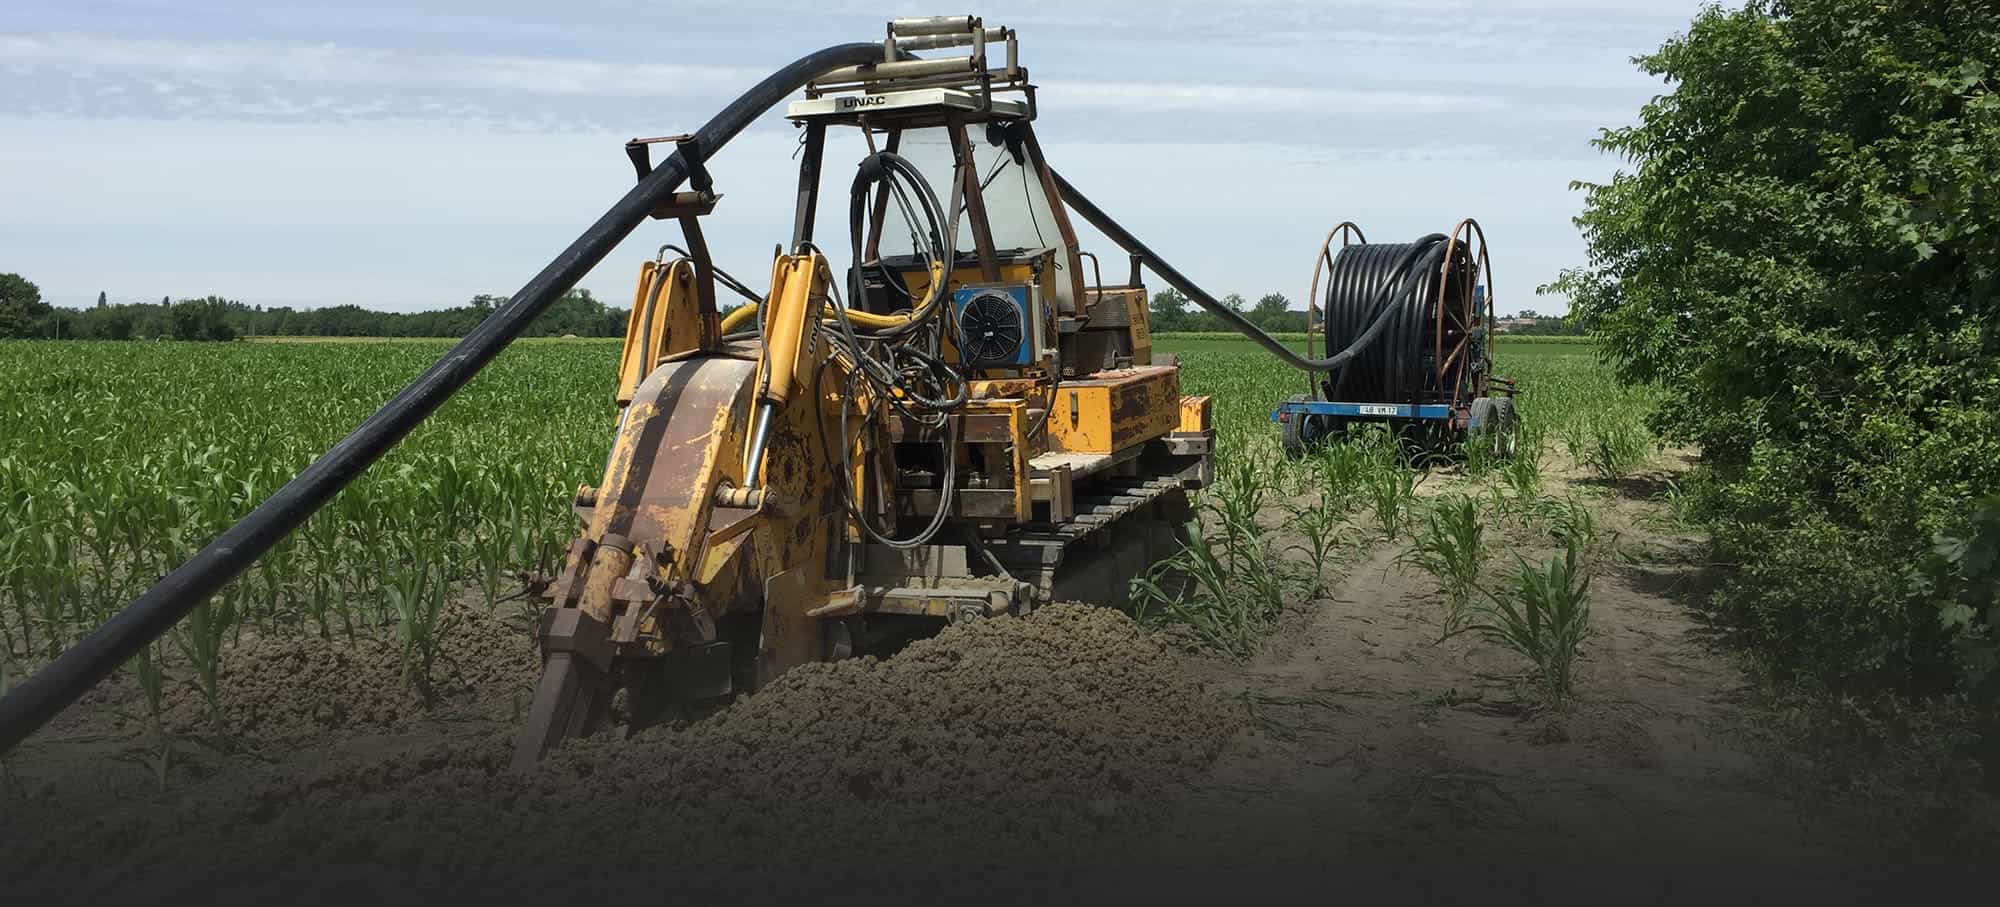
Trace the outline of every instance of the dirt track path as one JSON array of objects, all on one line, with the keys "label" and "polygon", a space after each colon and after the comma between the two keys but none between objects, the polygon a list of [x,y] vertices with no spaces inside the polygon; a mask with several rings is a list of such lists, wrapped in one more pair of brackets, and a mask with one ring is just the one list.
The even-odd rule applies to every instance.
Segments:
[{"label": "dirt track path", "polygon": [[[1856,894],[1852,871],[1839,869],[1843,836],[1770,792],[1740,734],[1749,721],[1741,671],[1701,642],[1697,622],[1662,592],[1687,579],[1673,563],[1645,563],[1601,571],[1593,585],[1593,626],[1573,705],[1563,715],[1544,712],[1519,690],[1517,656],[1468,635],[1438,643],[1441,604],[1428,577],[1407,575],[1394,564],[1395,545],[1383,545],[1350,572],[1329,597],[1310,604],[1248,665],[1213,666],[1211,685],[1244,702],[1254,719],[1224,750],[1207,782],[1177,805],[1178,818],[1164,834],[1133,849],[1140,872],[1117,869],[1098,879],[1103,895],[1134,894],[1133,879],[1150,879],[1169,898],[1262,895],[1324,896],[1370,890],[1404,899],[1565,902],[1615,896],[1620,902],[1665,903],[1693,893],[1759,899],[1779,892],[1839,903]],[[1651,505],[1611,497],[1603,510],[1630,531]]]}]

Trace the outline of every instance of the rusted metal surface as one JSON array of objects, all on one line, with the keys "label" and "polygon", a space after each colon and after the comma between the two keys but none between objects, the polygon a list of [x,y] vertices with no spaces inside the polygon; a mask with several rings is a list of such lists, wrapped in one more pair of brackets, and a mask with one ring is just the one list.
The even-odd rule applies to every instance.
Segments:
[{"label": "rusted metal surface", "polygon": [[961,198],[970,224],[983,280],[988,283],[998,282],[1001,278],[979,174],[964,123],[953,116],[948,122],[947,129],[955,161],[953,204],[946,210],[956,212]]},{"label": "rusted metal surface", "polygon": [[[1334,254],[1332,247],[1335,240],[1339,239],[1342,249],[1353,243],[1363,243],[1367,241],[1361,227],[1350,221],[1343,221],[1331,230],[1317,251],[1310,287],[1307,296],[1307,325],[1304,355],[1310,359],[1315,355],[1313,342],[1315,333],[1314,313],[1324,313],[1319,303],[1319,284],[1323,273],[1330,275]],[[1316,379],[1308,375],[1309,384]]]},{"label": "rusted metal surface", "polygon": [[558,607],[545,611],[535,637],[544,654],[543,672],[510,764],[515,771],[530,769],[552,747],[563,738],[589,734],[606,712],[614,653],[608,626],[576,608]]},{"label": "rusted metal surface", "polygon": [[1061,253],[1064,257],[1062,271],[1071,283],[1069,301],[1072,307],[1083,305],[1084,289],[1078,241],[1053,172],[1047,163],[1035,132],[1031,129],[1024,129],[1023,146],[1036,170],[1060,239]]},{"label": "rusted metal surface", "polygon": [[[1438,323],[1435,351],[1440,388],[1449,386],[1453,406],[1469,405],[1463,380],[1448,380],[1454,365],[1464,368],[1469,367],[1472,333],[1477,328],[1484,328],[1490,344],[1493,316],[1490,265],[1483,229],[1475,219],[1467,218],[1458,223],[1451,232],[1444,260],[1449,275],[1455,259],[1453,253],[1463,248],[1471,266],[1457,269],[1459,295],[1464,303],[1457,315],[1462,334],[1448,355],[1443,348],[1447,281],[1440,281],[1437,309]],[[1469,389],[1473,397],[1486,395],[1488,374],[1481,372],[1477,385]],[[1479,312],[1480,302],[1474,299],[1475,289],[1483,282],[1488,294],[1483,301],[1484,313]]]},{"label": "rusted metal surface", "polygon": [[[653,213],[680,219],[690,247],[684,259],[642,265],[619,376],[621,419],[601,480],[572,501],[584,525],[546,591],[552,607],[539,634],[546,667],[516,759],[531,762],[555,742],[595,726],[615,688],[631,690],[635,721],[677,695],[719,695],[768,682],[805,662],[856,655],[868,619],[957,621],[1028,609],[1046,595],[1069,552],[1114,552],[1091,577],[1119,587],[1172,532],[1162,520],[1186,519],[1185,488],[1200,484],[1213,436],[1206,398],[1182,398],[1176,366],[1152,366],[1144,287],[1104,288],[1087,297],[1069,214],[1031,128],[1012,114],[943,105],[935,114],[952,143],[951,172],[931,174],[961,212],[979,262],[900,272],[905,290],[924,298],[936,283],[1032,283],[1050,304],[1049,346],[1059,342],[1053,300],[1061,300],[1066,325],[1125,342],[1071,380],[1059,377],[1053,362],[968,376],[968,401],[949,415],[951,445],[937,427],[896,415],[875,388],[842,379],[849,363],[821,333],[832,275],[819,255],[796,246],[813,236],[828,125],[860,126],[872,150],[878,132],[893,151],[918,113],[808,122],[794,208],[793,253],[776,256],[770,290],[751,317],[735,319],[730,330],[762,334],[756,342],[722,342],[716,330],[713,264],[698,219],[715,205],[710,187],[662,200]],[[1001,121],[1029,157],[1053,212],[1049,250],[995,250],[968,126]],[[914,550],[874,542],[853,521],[840,484],[854,488],[853,507],[890,527],[926,521],[943,497],[943,475],[955,475],[947,528]],[[866,226],[864,261],[879,258],[887,194],[875,193]],[[1009,47],[1009,78],[1026,79]],[[835,388],[857,388],[860,398],[844,400]],[[948,334],[942,356],[957,361]]]},{"label": "rusted metal surface", "polygon": [[1097,373],[1087,378],[1064,381],[1057,390],[1049,421],[1051,447],[1069,452],[1110,453],[1156,438],[1174,429],[1179,420],[1179,371],[1177,366],[1146,366]]}]

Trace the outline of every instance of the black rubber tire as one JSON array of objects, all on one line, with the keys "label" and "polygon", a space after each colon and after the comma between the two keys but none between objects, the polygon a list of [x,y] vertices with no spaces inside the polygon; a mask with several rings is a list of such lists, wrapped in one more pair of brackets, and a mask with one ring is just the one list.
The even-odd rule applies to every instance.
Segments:
[{"label": "black rubber tire", "polygon": [[[1305,421],[1308,417],[1302,413],[1293,412],[1284,414],[1284,418],[1280,422],[1280,438],[1282,451],[1287,458],[1295,460],[1304,458],[1307,454],[1307,444],[1304,434]],[[1307,402],[1304,394],[1295,394],[1287,402],[1296,403]]]},{"label": "black rubber tire", "polygon": [[1513,458],[1518,446],[1519,422],[1513,399],[1506,397],[1481,397],[1472,401],[1470,414],[1472,422],[1477,426],[1469,433],[1468,443],[1484,444],[1500,461]]}]

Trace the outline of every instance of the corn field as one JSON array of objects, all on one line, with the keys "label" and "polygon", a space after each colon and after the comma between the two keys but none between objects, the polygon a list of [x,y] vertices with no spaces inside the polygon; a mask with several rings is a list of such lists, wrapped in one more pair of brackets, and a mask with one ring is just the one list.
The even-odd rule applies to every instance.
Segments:
[{"label": "corn field", "polygon": [[[80,638],[302,469],[448,348],[443,342],[284,344],[120,344],[9,342],[0,345],[0,660],[17,677]],[[518,344],[353,485],[133,665],[135,677],[154,688],[164,671],[216,701],[218,665],[242,633],[311,634],[330,641],[395,646],[414,685],[421,686],[453,599],[470,596],[492,605],[518,590],[521,571],[552,569],[575,526],[569,505],[575,484],[596,479],[611,433],[610,389],[617,349],[613,342],[547,342]],[[1133,606],[1141,619],[1184,624],[1216,650],[1246,653],[1290,598],[1320,593],[1359,552],[1426,526],[1420,475],[1387,437],[1363,436],[1296,462],[1281,457],[1269,412],[1274,403],[1306,388],[1304,377],[1240,339],[1163,335],[1159,349],[1181,357],[1184,392],[1212,395],[1218,432],[1218,482],[1201,496],[1203,518],[1183,555],[1155,572]],[[1520,379],[1528,455],[1490,468],[1522,500],[1535,495],[1543,465],[1560,454],[1616,480],[1652,455],[1640,418],[1652,403],[1646,393],[1614,386],[1588,345],[1510,342],[1500,348],[1501,373]]]},{"label": "corn field", "polygon": [[[1201,494],[1201,522],[1186,551],[1133,585],[1134,611],[1144,623],[1185,625],[1207,648],[1242,657],[1253,652],[1288,603],[1323,595],[1342,571],[1382,544],[1398,550],[1397,563],[1435,576],[1440,590],[1439,636],[1450,637],[1469,629],[1526,659],[1547,701],[1557,705],[1569,694],[1570,665],[1588,632],[1587,572],[1601,561],[1587,499],[1549,497],[1543,473],[1566,468],[1608,489],[1652,462],[1658,451],[1643,421],[1657,401],[1654,391],[1617,385],[1587,343],[1503,339],[1496,349],[1497,374],[1519,380],[1523,433],[1517,455],[1503,462],[1473,450],[1461,461],[1418,463],[1386,434],[1361,431],[1294,461],[1283,457],[1269,413],[1274,403],[1309,389],[1304,377],[1243,340],[1214,335],[1163,335],[1155,341],[1180,356],[1185,391],[1214,395],[1218,433],[1217,482]],[[1488,575],[1494,547],[1557,544],[1560,558],[1536,565],[1521,562],[1506,576]],[[1554,574],[1566,583],[1530,582]],[[1539,619],[1560,612],[1562,621]]]},{"label": "corn field", "polygon": [[[34,664],[73,642],[297,473],[438,356],[446,344],[116,344],[15,342],[0,345],[0,652],[17,664]],[[518,571],[548,568],[574,528],[567,504],[577,482],[594,477],[610,431],[609,383],[615,344],[522,344],[496,363],[378,464],[176,631],[171,642],[208,684],[226,641],[247,628],[350,637],[398,626],[417,641],[443,590],[478,589],[490,602],[519,587]]]}]

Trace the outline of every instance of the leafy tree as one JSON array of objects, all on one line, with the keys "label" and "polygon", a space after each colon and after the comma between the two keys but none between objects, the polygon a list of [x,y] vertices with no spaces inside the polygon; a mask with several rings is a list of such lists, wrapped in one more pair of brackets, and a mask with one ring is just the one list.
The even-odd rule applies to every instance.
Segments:
[{"label": "leafy tree", "polygon": [[1170,288],[1152,295],[1149,306],[1149,320],[1151,329],[1157,331],[1170,331],[1185,330],[1189,315],[1189,299],[1177,290]]},{"label": "leafy tree", "polygon": [[227,341],[237,339],[236,330],[228,323],[231,306],[241,306],[217,296],[212,295],[199,299],[187,299],[173,305],[170,312],[173,339],[190,341]]},{"label": "leafy tree", "polygon": [[1248,314],[1249,319],[1255,324],[1267,331],[1303,331],[1305,327],[1304,312],[1291,312],[1289,299],[1281,293],[1271,293],[1263,296],[1257,301]]},{"label": "leafy tree", "polygon": [[41,323],[51,312],[51,307],[43,301],[38,287],[18,274],[0,273],[0,338],[38,336]]},{"label": "leafy tree", "polygon": [[1879,679],[1921,689],[1969,676],[1952,654],[1967,628],[2000,620],[1990,609],[1968,616],[1917,568],[1940,535],[1964,530],[1978,494],[2000,486],[2000,134],[2000,12],[1992,4],[1944,0],[1750,0],[1742,10],[1705,9],[1686,33],[1636,62],[1673,88],[1644,107],[1637,125],[1605,131],[1595,144],[1630,163],[1607,184],[1589,186],[1580,226],[1589,245],[1589,263],[1555,280],[1626,381],[1659,383],[1666,396],[1655,425],[1667,437],[1699,444],[1715,480],[1712,507],[1718,559],[1742,565],[1717,604],[1795,676],[1840,681]]}]

